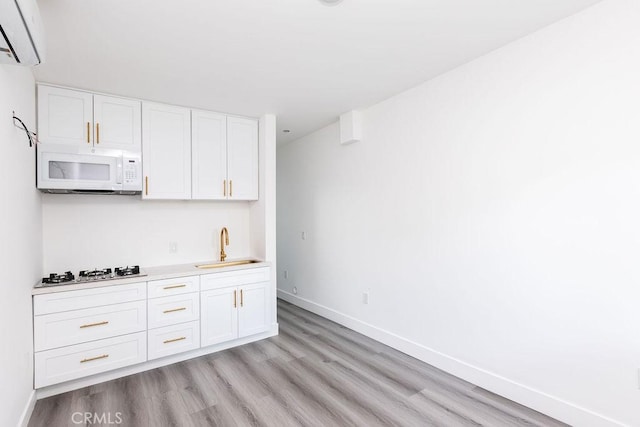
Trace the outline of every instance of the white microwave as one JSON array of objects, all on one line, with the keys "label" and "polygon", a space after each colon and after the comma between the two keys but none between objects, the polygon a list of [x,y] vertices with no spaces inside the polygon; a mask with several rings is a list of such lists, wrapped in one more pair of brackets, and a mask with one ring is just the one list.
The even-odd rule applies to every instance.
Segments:
[{"label": "white microwave", "polygon": [[37,152],[37,188],[43,192],[58,193],[128,194],[138,194],[142,192],[141,161],[140,154],[119,150],[80,147],[52,144],[39,144]]}]

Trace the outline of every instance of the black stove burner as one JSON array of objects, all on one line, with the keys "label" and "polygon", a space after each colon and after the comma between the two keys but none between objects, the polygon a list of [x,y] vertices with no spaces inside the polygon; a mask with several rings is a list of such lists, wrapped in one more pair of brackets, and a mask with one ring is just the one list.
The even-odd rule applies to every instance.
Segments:
[{"label": "black stove burner", "polygon": [[75,278],[73,274],[69,271],[68,271],[63,274],[50,274],[49,277],[46,277],[42,279],[42,283],[45,284],[56,284],[68,282],[73,281]]},{"label": "black stove burner", "polygon": [[119,267],[115,268],[115,274],[118,276],[127,276],[140,274],[140,270],[139,266],[135,266]]},{"label": "black stove burner", "polygon": [[100,282],[123,278],[138,277],[146,276],[146,273],[137,265],[133,266],[119,267],[114,269],[110,268],[101,269],[85,270],[80,271],[77,278],[69,271],[62,274],[52,274],[48,277],[43,278],[41,283],[34,286],[38,288],[50,286],[72,284],[88,284],[92,282]]},{"label": "black stove burner", "polygon": [[98,270],[99,269],[89,270],[83,270],[79,272],[79,276],[80,280],[95,280],[111,278],[113,277],[112,270],[111,268],[102,269]]}]

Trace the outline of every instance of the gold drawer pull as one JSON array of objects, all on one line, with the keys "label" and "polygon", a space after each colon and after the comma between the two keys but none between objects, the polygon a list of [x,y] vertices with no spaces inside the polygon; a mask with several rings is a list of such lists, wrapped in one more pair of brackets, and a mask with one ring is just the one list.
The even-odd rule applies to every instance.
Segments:
[{"label": "gold drawer pull", "polygon": [[167,286],[162,289],[168,290],[169,289],[181,288],[186,287],[186,284],[179,284],[181,285],[177,285]]},{"label": "gold drawer pull", "polygon": [[109,321],[104,321],[100,322],[94,323],[82,325],[81,324],[80,328],[86,328],[98,326],[105,325],[109,323]]},{"label": "gold drawer pull", "polygon": [[87,143],[90,143],[90,122],[87,122]]},{"label": "gold drawer pull", "polygon": [[180,311],[186,310],[186,307],[182,307],[180,308],[172,309],[163,311],[163,313],[168,313]]},{"label": "gold drawer pull", "polygon": [[167,340],[166,339],[163,343],[165,344],[179,341],[184,340],[187,338],[183,336],[183,337],[176,338]]},{"label": "gold drawer pull", "polygon": [[100,130],[99,123],[96,123],[96,143],[99,144],[100,142]]},{"label": "gold drawer pull", "polygon": [[243,307],[243,291],[241,288],[240,293],[240,306]]},{"label": "gold drawer pull", "polygon": [[91,358],[87,358],[80,361],[80,363],[84,363],[101,359],[108,358],[109,356],[108,354],[104,354],[99,356]]},{"label": "gold drawer pull", "polygon": [[234,290],[234,300],[233,307],[236,308],[237,308],[237,292],[238,291]]}]

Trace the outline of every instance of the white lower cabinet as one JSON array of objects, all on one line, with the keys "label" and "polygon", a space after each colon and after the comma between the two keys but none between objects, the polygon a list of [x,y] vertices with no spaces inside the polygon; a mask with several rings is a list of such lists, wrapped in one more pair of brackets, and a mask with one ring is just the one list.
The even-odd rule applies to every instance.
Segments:
[{"label": "white lower cabinet", "polygon": [[34,355],[35,387],[39,388],[147,361],[147,307],[146,282],[45,294],[34,296]]},{"label": "white lower cabinet", "polygon": [[131,301],[147,301],[147,284],[145,282],[122,285],[99,287],[100,288],[83,289],[38,295],[33,297],[34,315],[41,315],[100,306],[104,306],[125,303]]},{"label": "white lower cabinet", "polygon": [[242,270],[222,272],[79,290],[54,292],[34,296],[34,310],[35,388],[41,388],[109,371],[222,343],[268,331],[272,323],[270,267],[258,267]]},{"label": "white lower cabinet", "polygon": [[148,311],[149,315],[148,322],[148,359],[152,360],[200,348],[200,295],[199,288],[200,276],[191,276],[153,281],[148,282]]},{"label": "white lower cabinet", "polygon": [[148,325],[149,329],[172,325],[174,324],[199,320],[199,311],[200,307],[199,300],[199,293],[190,293],[178,295],[149,299],[148,304]]},{"label": "white lower cabinet", "polygon": [[174,295],[196,292],[199,292],[199,276],[191,276],[187,277],[183,277],[168,279],[156,280],[148,282],[148,290],[147,294],[149,299]]},{"label": "white lower cabinet", "polygon": [[238,312],[238,337],[244,337],[264,332],[269,329],[269,282],[256,283],[258,284],[246,285],[240,288],[240,306]]},{"label": "white lower cabinet", "polygon": [[76,310],[39,316],[35,316],[34,323],[34,350],[39,351],[132,333],[146,330],[147,318],[146,301],[135,301],[120,304]]},{"label": "white lower cabinet", "polygon": [[229,341],[238,337],[238,331],[237,288],[225,288],[201,292],[201,344],[203,347],[223,342]]},{"label": "white lower cabinet", "polygon": [[[269,267],[263,268],[223,274],[222,279],[220,274],[212,274],[201,276],[201,346],[206,346],[220,343],[256,334],[267,331],[270,326],[270,281],[259,281],[269,276]],[[228,286],[233,284],[238,286]]]},{"label": "white lower cabinet", "polygon": [[147,357],[147,339],[145,331],[139,333],[131,334],[70,346],[35,353],[35,388],[38,388],[96,374],[146,361]]},{"label": "white lower cabinet", "polygon": [[200,327],[198,320],[193,322],[183,323],[164,327],[148,331],[148,359],[151,360],[196,349],[200,347]]}]

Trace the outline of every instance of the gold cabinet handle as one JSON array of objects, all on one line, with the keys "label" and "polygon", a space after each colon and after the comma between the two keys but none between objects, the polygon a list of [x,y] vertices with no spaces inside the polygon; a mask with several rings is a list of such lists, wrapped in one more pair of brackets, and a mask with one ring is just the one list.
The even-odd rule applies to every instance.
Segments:
[{"label": "gold cabinet handle", "polygon": [[227,196],[227,192],[226,190],[227,186],[226,184],[226,180],[224,180],[223,183],[223,194],[225,198]]},{"label": "gold cabinet handle", "polygon": [[90,143],[90,122],[87,122],[87,143]]},{"label": "gold cabinet handle", "polygon": [[148,195],[148,176],[145,176],[145,195]]},{"label": "gold cabinet handle", "polygon": [[181,285],[177,285],[167,286],[162,289],[166,290],[170,289],[181,288],[186,287],[186,284],[179,284]]},{"label": "gold cabinet handle", "polygon": [[100,130],[99,123],[96,123],[96,143],[99,144],[100,142]]},{"label": "gold cabinet handle", "polygon": [[230,180],[229,183],[229,197],[233,197],[233,191],[232,180]]},{"label": "gold cabinet handle", "polygon": [[187,338],[183,336],[183,337],[176,338],[163,341],[164,344],[166,344],[179,341],[184,340]]},{"label": "gold cabinet handle", "polygon": [[94,323],[81,325],[80,328],[86,328],[98,326],[109,324],[109,321],[101,321],[103,322],[98,322]]},{"label": "gold cabinet handle", "polygon": [[186,307],[179,307],[181,308],[177,308],[163,311],[163,313],[168,313],[181,311],[186,310]]},{"label": "gold cabinet handle", "polygon": [[238,291],[234,290],[234,302],[233,304],[234,308],[237,308],[237,292]]},{"label": "gold cabinet handle", "polygon": [[80,361],[80,363],[84,363],[101,359],[108,358],[109,356],[108,354],[104,354],[96,357],[88,358],[87,358]]},{"label": "gold cabinet handle", "polygon": [[241,288],[240,293],[240,307],[243,307],[243,291]]}]

